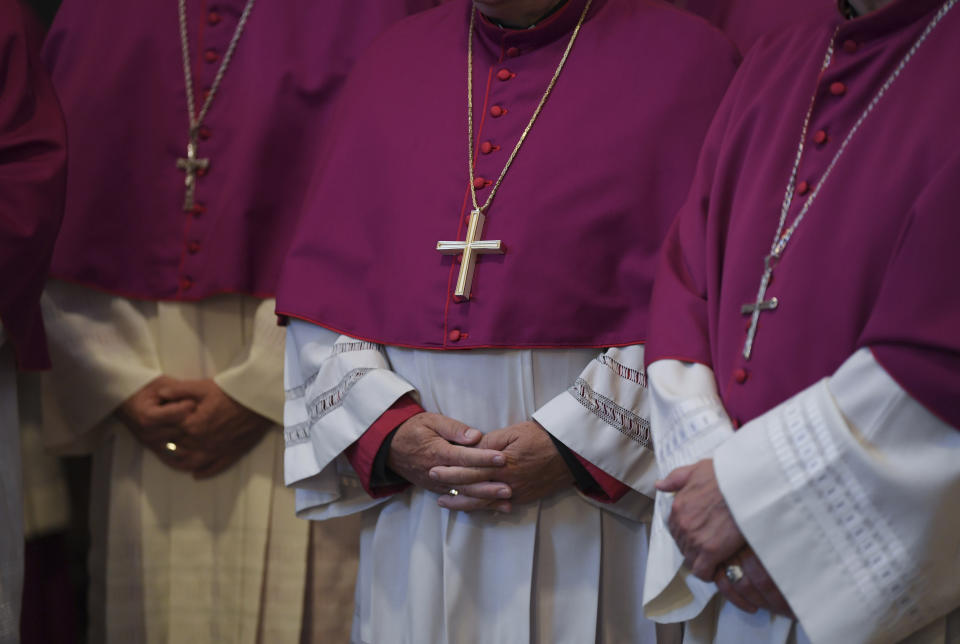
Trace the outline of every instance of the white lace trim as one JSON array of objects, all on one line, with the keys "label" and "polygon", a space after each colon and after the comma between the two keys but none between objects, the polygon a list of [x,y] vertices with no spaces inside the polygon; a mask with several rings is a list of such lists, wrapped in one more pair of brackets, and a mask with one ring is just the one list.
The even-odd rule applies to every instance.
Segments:
[{"label": "white lace trim", "polygon": [[574,385],[570,387],[569,392],[580,404],[593,414],[624,435],[643,446],[649,446],[651,441],[649,420],[638,415],[618,405],[613,401],[598,393],[591,388],[584,379],[578,378]]},{"label": "white lace trim", "polygon": [[350,371],[341,378],[337,385],[317,395],[306,403],[306,408],[309,420],[286,428],[284,434],[285,441],[288,446],[309,440],[312,429],[322,418],[340,406],[346,396],[356,383],[366,375],[376,369],[370,368],[358,368]]},{"label": "white lace trim", "polygon": [[[379,344],[360,340],[353,342],[343,342],[337,343],[332,347],[331,357],[350,352],[368,350],[383,352],[383,347]],[[320,372],[315,372],[300,385],[286,390],[285,393],[287,401],[293,401],[304,397],[308,389],[315,381]]]},{"label": "white lace trim", "polygon": [[871,607],[878,623],[907,621],[919,628],[925,621],[916,599],[916,590],[910,582],[916,570],[916,565],[886,519],[879,512],[854,474],[846,463],[817,406],[798,399],[782,406],[780,414],[770,425],[770,441],[789,482],[794,497],[806,505],[813,516],[826,516],[818,523],[863,597],[865,605]]},{"label": "white lace trim", "polygon": [[643,388],[647,388],[647,377],[644,371],[625,366],[606,354],[600,354],[596,359],[599,363],[617,373],[619,377],[628,380],[637,384]]},{"label": "white lace trim", "polygon": [[667,432],[656,431],[657,458],[663,472],[669,472],[678,467],[689,465],[711,455],[732,433],[729,421],[718,398],[705,396],[696,396],[684,400],[673,406],[666,421]]}]

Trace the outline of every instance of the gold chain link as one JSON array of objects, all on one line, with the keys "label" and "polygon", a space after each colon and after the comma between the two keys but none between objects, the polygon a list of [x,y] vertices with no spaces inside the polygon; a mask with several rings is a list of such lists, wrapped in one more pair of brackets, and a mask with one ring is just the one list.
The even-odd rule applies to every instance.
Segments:
[{"label": "gold chain link", "polygon": [[471,11],[471,17],[468,38],[467,98],[468,106],[468,152],[469,186],[474,210],[484,213],[492,202],[504,178],[551,94],[558,79],[565,65],[592,3],[592,0],[588,0],[575,27],[562,57],[545,92],[531,118],[514,148],[483,206],[478,205],[476,192],[474,170],[474,136],[473,113],[473,75],[472,71],[473,63],[473,42],[475,30],[475,18],[477,11],[474,7]]}]

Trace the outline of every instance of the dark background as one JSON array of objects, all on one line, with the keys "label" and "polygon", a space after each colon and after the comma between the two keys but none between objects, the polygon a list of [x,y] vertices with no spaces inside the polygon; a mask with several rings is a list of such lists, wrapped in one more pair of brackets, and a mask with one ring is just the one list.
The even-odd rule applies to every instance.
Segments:
[{"label": "dark background", "polygon": [[55,13],[60,4],[60,0],[25,0],[25,3],[34,9],[36,13],[44,23],[44,24],[49,25],[52,20]]}]

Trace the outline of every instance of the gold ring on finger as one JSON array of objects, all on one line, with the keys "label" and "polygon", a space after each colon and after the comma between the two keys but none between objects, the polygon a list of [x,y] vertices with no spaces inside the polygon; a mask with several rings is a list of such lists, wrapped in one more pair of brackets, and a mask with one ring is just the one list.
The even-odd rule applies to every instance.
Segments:
[{"label": "gold ring on finger", "polygon": [[452,489],[448,490],[447,494],[451,496],[456,497],[460,495],[460,493],[457,489],[453,488],[450,488]]},{"label": "gold ring on finger", "polygon": [[742,567],[736,564],[732,564],[727,566],[724,573],[726,578],[730,583],[735,585],[743,578],[744,574]]},{"label": "gold ring on finger", "polygon": [[174,442],[167,442],[164,447],[167,451],[172,452],[176,452],[178,449],[178,445]]}]

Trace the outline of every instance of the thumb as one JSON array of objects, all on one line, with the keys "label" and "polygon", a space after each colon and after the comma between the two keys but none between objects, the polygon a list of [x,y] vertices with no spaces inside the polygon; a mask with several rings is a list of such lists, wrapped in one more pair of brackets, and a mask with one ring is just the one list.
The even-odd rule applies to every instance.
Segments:
[{"label": "thumb", "polygon": [[694,468],[693,466],[686,466],[675,469],[665,478],[656,482],[655,485],[656,489],[663,492],[675,492],[679,491],[686,485],[689,480]]},{"label": "thumb", "polygon": [[483,435],[479,430],[471,428],[466,424],[451,418],[440,415],[434,415],[428,422],[428,426],[440,436],[446,440],[452,443],[468,446],[474,445],[479,442]]}]

